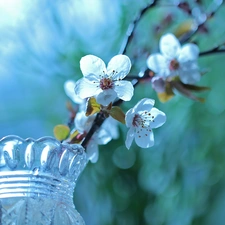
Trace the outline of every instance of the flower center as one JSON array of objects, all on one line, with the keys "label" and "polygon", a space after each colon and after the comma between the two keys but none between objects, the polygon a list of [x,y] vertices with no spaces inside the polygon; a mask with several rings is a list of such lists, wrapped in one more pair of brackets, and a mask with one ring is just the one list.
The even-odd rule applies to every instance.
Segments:
[{"label": "flower center", "polygon": [[141,123],[142,119],[140,115],[139,114],[135,114],[134,118],[133,119],[132,125],[135,127],[138,127]]},{"label": "flower center", "polygon": [[170,70],[173,71],[178,69],[180,65],[179,66],[179,62],[175,59],[171,60],[169,67]]},{"label": "flower center", "polygon": [[109,78],[104,78],[100,80],[100,87],[102,90],[111,89],[113,86],[113,81]]},{"label": "flower center", "polygon": [[150,123],[153,122],[154,122],[154,116],[151,116],[151,113],[146,111],[145,111],[140,114],[142,115],[138,114],[135,114],[134,119],[133,117],[132,125],[135,127],[141,126],[142,128],[146,128],[150,127]]}]

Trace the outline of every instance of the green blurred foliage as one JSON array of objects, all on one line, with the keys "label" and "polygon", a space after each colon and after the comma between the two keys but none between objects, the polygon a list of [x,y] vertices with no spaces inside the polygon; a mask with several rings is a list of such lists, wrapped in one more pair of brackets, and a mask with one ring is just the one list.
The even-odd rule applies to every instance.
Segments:
[{"label": "green blurred foliage", "polygon": [[[139,149],[134,143],[128,152],[124,145],[127,128],[120,126],[120,138],[100,148],[100,158],[96,164],[89,164],[82,174],[75,190],[74,200],[77,208],[88,225],[128,225],[224,225],[225,189],[225,140],[224,136],[225,120],[225,88],[224,70],[225,54],[215,54],[199,58],[199,64],[200,68],[207,71],[199,85],[212,87],[210,91],[198,95],[207,99],[204,104],[187,99],[179,94],[167,103],[163,104],[158,101],[156,93],[151,89],[150,82],[143,83],[135,89],[135,95],[132,101],[123,104],[124,112],[131,107],[141,98],[146,97],[157,99],[155,106],[167,114],[167,123],[159,129],[155,130],[155,146],[150,149]],[[18,24],[1,26],[0,51],[0,137],[13,133],[25,138],[30,136],[36,138],[47,135],[52,137],[55,124],[66,123],[69,115],[65,106],[67,99],[63,89],[64,82],[68,79],[76,80],[82,76],[79,66],[79,59],[86,54],[95,54],[107,62],[110,58],[118,53],[129,24],[139,12],[150,1],[144,0],[117,0],[113,1],[105,0],[83,0],[49,1],[33,1]],[[170,4],[173,1],[160,1],[160,6],[156,7],[145,14],[138,25],[131,43],[128,48],[127,55],[131,58],[133,66],[130,74],[135,75],[146,68],[146,60],[149,54],[158,51],[158,42],[161,35],[167,32],[174,32],[179,25],[191,18],[186,13]],[[224,22],[225,8],[223,4],[215,15],[207,24],[208,33],[197,33],[190,39],[199,45],[200,51],[205,51],[225,42],[225,31]],[[202,10],[210,11],[218,1],[208,1],[203,1]],[[165,18],[171,16],[171,23],[162,25]]]}]

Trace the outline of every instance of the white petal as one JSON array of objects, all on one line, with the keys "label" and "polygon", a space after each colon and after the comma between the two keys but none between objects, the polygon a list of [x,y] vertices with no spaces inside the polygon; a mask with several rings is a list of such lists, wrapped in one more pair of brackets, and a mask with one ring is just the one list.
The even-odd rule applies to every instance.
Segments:
[{"label": "white petal", "polygon": [[132,98],[134,90],[132,83],[128,81],[115,81],[114,84],[114,89],[117,94],[118,98],[119,98],[125,101],[130,101],[131,97]]},{"label": "white petal", "polygon": [[152,88],[158,93],[160,93],[165,92],[166,84],[165,80],[161,77],[157,76],[153,77],[151,81],[152,84]]},{"label": "white petal", "polygon": [[110,140],[111,142],[112,138],[109,132],[108,132],[104,129],[101,127],[93,136],[93,137],[96,141],[97,144],[102,145],[106,145]]},{"label": "white petal", "polygon": [[201,73],[200,75],[199,70],[193,70],[189,69],[191,70],[185,70],[180,72],[180,78],[183,83],[188,84],[194,84],[198,82],[199,80],[200,82],[201,77]]},{"label": "white petal", "polygon": [[84,77],[85,76],[92,74],[96,75],[97,77],[102,76],[106,73],[106,67],[104,62],[100,58],[93,55],[87,55],[83,57],[82,57],[80,61],[80,67]]},{"label": "white petal", "polygon": [[127,127],[131,127],[134,125],[132,125],[135,114],[136,113],[134,108],[129,109],[126,113],[125,118],[126,125]]},{"label": "white petal", "polygon": [[76,115],[75,120],[74,118],[75,129],[79,131],[80,133],[84,133],[85,129],[85,124],[87,121],[88,117],[86,117],[84,112],[82,111],[83,112],[78,112]]},{"label": "white petal", "polygon": [[169,34],[164,35],[161,37],[159,45],[160,51],[165,57],[169,59],[173,59],[177,57],[179,53],[180,49],[180,44],[178,40],[174,35],[169,33]]},{"label": "white petal", "polygon": [[87,157],[92,163],[96,163],[98,159],[99,155],[98,145],[97,144],[94,140],[90,140],[87,146],[86,151]]},{"label": "white petal", "polygon": [[110,117],[108,118],[104,121],[104,122],[101,127],[108,132],[113,139],[118,139],[119,137],[118,123],[119,122],[111,117]]},{"label": "white petal", "polygon": [[136,104],[134,108],[135,110],[135,112],[142,111],[150,111],[152,108],[155,102],[155,100],[147,98],[144,98],[142,99]]},{"label": "white petal", "polygon": [[151,111],[151,117],[155,116],[154,117],[154,120],[151,122],[150,127],[153,128],[157,128],[163,125],[166,121],[166,117],[165,113],[161,111],[156,108],[153,107]]},{"label": "white petal", "polygon": [[86,116],[84,111],[82,111],[77,113],[74,121],[75,125],[75,127],[78,131],[82,133],[87,132],[89,131],[91,127],[96,116],[97,115],[88,116],[88,117]]},{"label": "white petal", "polygon": [[134,128],[130,128],[127,133],[125,144],[127,149],[129,149],[131,145],[134,138]]},{"label": "white petal", "polygon": [[135,141],[138,146],[142,148],[148,148],[154,145],[154,136],[152,131],[150,131],[146,128],[139,127],[141,128],[136,129],[135,136]]},{"label": "white petal", "polygon": [[109,62],[107,68],[107,74],[111,76],[113,80],[117,80],[122,79],[129,73],[131,66],[131,62],[129,58],[125,55],[115,55]]},{"label": "white petal", "polygon": [[84,77],[84,78],[89,81],[96,85],[97,83],[99,85],[100,84],[100,80],[99,77],[94,74],[91,74]]},{"label": "white petal", "polygon": [[181,48],[180,53],[178,59],[179,62],[183,62],[191,60],[197,60],[198,58],[199,53],[199,49],[197,45],[190,43],[189,43],[185,45]]},{"label": "white petal", "polygon": [[158,54],[153,54],[149,56],[147,60],[147,64],[148,68],[152,70],[154,72],[160,75],[161,76],[165,76],[165,77],[169,75],[170,73],[169,67],[169,63],[167,59],[162,55],[157,53]]},{"label": "white petal", "polygon": [[74,90],[75,86],[75,82],[71,80],[67,80],[64,84],[64,89],[67,96],[74,102],[78,104],[82,104],[84,101],[83,99],[79,98],[80,97],[76,95]]},{"label": "white petal", "polygon": [[102,105],[106,106],[108,105],[116,99],[117,95],[117,93],[112,89],[106,89],[108,90],[104,90],[99,93],[96,97],[97,102]]},{"label": "white petal", "polygon": [[99,85],[95,84],[84,78],[83,78],[79,80],[78,80],[75,85],[75,94],[79,96],[79,97],[83,99],[86,98],[94,96],[98,94],[101,90],[98,86]]}]

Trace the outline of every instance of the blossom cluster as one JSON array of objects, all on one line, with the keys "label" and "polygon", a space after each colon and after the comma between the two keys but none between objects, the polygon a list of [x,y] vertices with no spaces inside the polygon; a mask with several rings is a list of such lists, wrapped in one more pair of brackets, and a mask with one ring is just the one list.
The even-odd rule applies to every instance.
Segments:
[{"label": "blossom cluster", "polygon": [[[124,123],[128,129],[127,136],[125,142],[127,149],[130,149],[133,139],[140,148],[148,148],[154,145],[154,140],[153,129],[161,126],[166,122],[166,117],[165,113],[154,107],[155,101],[146,97],[138,101],[136,105],[125,113],[119,107],[114,105],[119,99],[126,102],[132,99],[134,92],[134,88],[131,82],[126,80],[126,76],[129,74],[131,67],[131,62],[128,56],[120,54],[113,57],[106,66],[103,60],[96,56],[92,55],[87,55],[81,58],[80,63],[80,67],[83,77],[77,81],[67,81],[64,86],[66,94],[76,103],[79,104],[79,108],[76,112],[74,118],[74,127],[73,131],[76,135],[76,141],[82,143],[93,125],[98,113],[102,113],[105,118],[103,123],[95,132],[88,141],[86,146],[86,150],[88,157],[91,162],[97,162],[99,153],[98,150],[98,145],[104,145],[113,139],[117,139],[119,135],[118,128],[119,122]],[[177,38],[172,34],[167,34],[161,37],[159,44],[160,53],[151,54],[147,60],[147,65],[150,70],[154,72],[154,76],[151,80],[152,86],[158,93],[162,93],[166,91],[166,83],[174,80],[178,80],[184,84],[194,84],[199,81],[201,76],[198,69],[197,60],[199,52],[197,45],[190,43],[181,46]]]},{"label": "blossom cluster", "polygon": [[153,82],[153,86],[156,89],[161,88],[157,86],[157,80],[160,78],[164,80],[173,78],[178,76],[183,83],[188,84],[194,84],[200,80],[201,76],[198,68],[197,61],[199,53],[198,46],[192,43],[188,43],[181,47],[180,43],[176,37],[172,34],[167,34],[162,36],[159,43],[160,53],[156,53],[149,56],[147,60],[147,64],[149,68],[153,70],[158,76],[154,78]]}]

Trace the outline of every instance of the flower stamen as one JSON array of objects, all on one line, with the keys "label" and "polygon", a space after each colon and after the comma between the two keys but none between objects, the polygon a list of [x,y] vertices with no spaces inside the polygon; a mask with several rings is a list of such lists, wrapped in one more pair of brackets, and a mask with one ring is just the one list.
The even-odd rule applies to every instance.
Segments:
[{"label": "flower stamen", "polygon": [[171,71],[177,70],[180,66],[178,61],[175,59],[174,59],[170,61],[169,68]]},{"label": "flower stamen", "polygon": [[142,128],[146,128],[150,127],[150,123],[155,121],[153,120],[154,116],[150,117],[151,114],[146,111],[145,111],[141,114],[135,114],[134,119],[133,117],[132,125],[135,127],[141,126]]},{"label": "flower stamen", "polygon": [[100,88],[103,90],[105,90],[113,88],[113,81],[109,78],[104,78],[100,80]]}]

